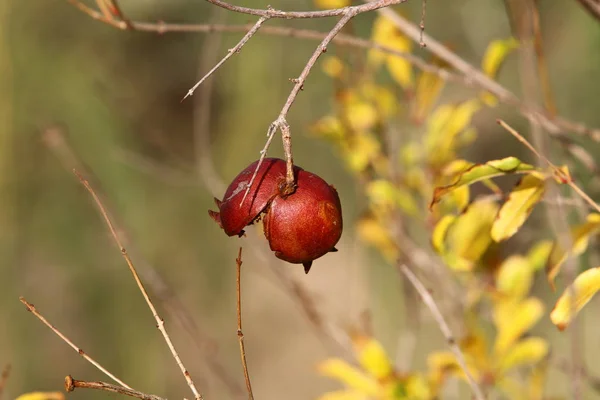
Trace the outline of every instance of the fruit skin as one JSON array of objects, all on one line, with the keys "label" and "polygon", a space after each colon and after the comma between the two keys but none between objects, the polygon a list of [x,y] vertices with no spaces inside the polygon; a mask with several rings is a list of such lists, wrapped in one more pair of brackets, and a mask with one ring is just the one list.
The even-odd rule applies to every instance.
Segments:
[{"label": "fruit skin", "polygon": [[223,202],[215,199],[220,212],[209,211],[209,215],[220,225],[229,236],[243,235],[243,228],[252,223],[263,213],[264,233],[276,257],[289,262],[303,264],[307,274],[310,269],[313,261],[329,252],[337,251],[334,247],[341,237],[343,224],[340,199],[334,187],[326,183],[322,178],[301,168],[294,166],[296,189],[291,195],[284,196],[281,192],[285,186],[286,163],[283,159],[269,158],[264,160],[244,204],[240,207],[246,186],[255,170],[257,162],[252,163],[235,178],[226,191]]}]

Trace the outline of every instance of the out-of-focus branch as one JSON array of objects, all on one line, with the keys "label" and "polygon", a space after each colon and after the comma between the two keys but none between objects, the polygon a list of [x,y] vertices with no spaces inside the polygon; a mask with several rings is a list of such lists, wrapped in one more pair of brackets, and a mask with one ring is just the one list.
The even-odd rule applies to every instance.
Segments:
[{"label": "out-of-focus branch", "polygon": [[[548,132],[555,135],[562,136],[566,130],[584,136],[588,136],[595,141],[600,141],[600,129],[592,129],[580,123],[549,115],[543,110],[536,106],[522,101],[514,94],[473,66],[441,43],[425,33],[422,38],[427,44],[428,50],[460,72],[468,79],[472,80],[477,86],[486,90],[498,97],[501,102],[515,106],[523,115],[539,124]],[[421,41],[421,32],[420,28],[390,9],[379,9],[378,12],[390,19],[400,31],[417,43]]]},{"label": "out-of-focus branch", "polygon": [[0,399],[2,399],[4,389],[8,380],[9,376],[10,376],[11,366],[10,364],[6,364],[2,371],[2,373],[0,376]]},{"label": "out-of-focus branch", "polygon": [[577,0],[584,9],[592,16],[599,21],[600,21],[600,0]]}]

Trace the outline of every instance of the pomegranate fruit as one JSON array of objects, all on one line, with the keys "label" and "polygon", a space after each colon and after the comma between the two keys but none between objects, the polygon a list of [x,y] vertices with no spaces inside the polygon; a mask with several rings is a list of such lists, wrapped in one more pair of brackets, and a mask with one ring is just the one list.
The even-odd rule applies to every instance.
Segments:
[{"label": "pomegranate fruit", "polygon": [[275,256],[287,262],[304,265],[305,273],[309,272],[313,261],[329,252],[336,252],[335,246],[342,234],[343,226],[340,199],[334,187],[326,183],[322,178],[294,165],[296,189],[292,194],[286,195],[282,192],[286,186],[286,164],[284,160],[273,158],[266,158],[261,165],[254,181],[243,204],[241,202],[247,187],[256,168],[258,161],[251,164],[235,177],[227,189],[222,201],[214,198],[219,212],[209,210],[209,214],[229,236],[243,236],[245,227],[263,218],[264,233]]}]

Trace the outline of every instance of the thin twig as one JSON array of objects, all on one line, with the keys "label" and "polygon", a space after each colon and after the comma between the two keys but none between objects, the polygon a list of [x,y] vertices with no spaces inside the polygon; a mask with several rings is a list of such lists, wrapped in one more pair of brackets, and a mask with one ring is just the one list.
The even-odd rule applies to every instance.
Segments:
[{"label": "thin twig", "polygon": [[10,364],[6,364],[2,371],[2,373],[0,376],[0,399],[2,399],[3,393],[11,371],[11,366]]},{"label": "thin twig", "polygon": [[249,400],[253,400],[254,399],[249,375],[248,370],[245,349],[244,342],[244,335],[242,329],[241,304],[241,276],[242,254],[242,248],[240,247],[237,259],[236,260],[236,275],[237,311],[237,334],[239,342],[240,354],[243,370]]},{"label": "thin twig", "polygon": [[236,6],[220,0],[207,0],[208,2],[225,9],[244,14],[270,18],[293,19],[299,19],[318,18],[342,16],[348,13],[354,13],[355,15],[366,12],[371,11],[394,4],[398,4],[407,0],[379,0],[366,4],[326,10],[316,11],[287,11],[277,10],[270,7],[266,9],[258,9]]},{"label": "thin twig", "polygon": [[112,236],[128,266],[132,274],[137,285],[157,323],[157,327],[161,333],[184,377],[196,399],[201,400],[202,396],[198,391],[188,371],[183,364],[165,328],[164,320],[160,317],[147,292],[125,248],[122,243],[110,218],[101,201],[88,181],[75,169],[74,172],[93,198],[109,229]]},{"label": "thin twig", "polygon": [[105,382],[83,381],[76,380],[69,374],[65,379],[65,390],[68,392],[72,392],[76,388],[81,388],[101,390],[120,394],[145,400],[167,400],[158,396],[144,393],[138,391],[133,389],[113,385]]},{"label": "thin twig", "polygon": [[525,138],[509,125],[499,118],[496,122],[510,133],[518,140],[522,143],[539,158],[549,165],[561,180],[568,185],[585,201],[598,212],[600,212],[600,206],[595,201],[573,182],[572,178],[566,174],[546,157],[535,149]]},{"label": "thin twig", "polygon": [[426,10],[427,0],[421,0],[422,2],[422,7],[421,18],[420,22],[419,27],[421,31],[420,42],[419,44],[421,48],[425,48],[426,44],[423,39],[423,35],[425,30],[425,24]]},{"label": "thin twig", "polygon": [[[502,103],[510,105],[516,108],[523,114],[532,118],[538,115],[542,117],[545,124],[556,124],[553,133],[559,133],[560,130],[571,131],[581,135],[586,135],[595,141],[600,141],[600,129],[591,128],[579,122],[569,120],[563,117],[554,117],[539,109],[533,110],[521,101],[513,94],[463,60],[450,50],[425,34],[422,40],[429,45],[432,41],[436,43],[436,49],[431,51],[437,55],[443,54],[445,60],[462,74],[455,74],[446,69],[435,66],[412,54],[399,51],[372,41],[345,34],[339,34],[331,40],[334,44],[365,49],[376,49],[391,55],[404,58],[416,67],[426,72],[432,73],[444,80],[457,83],[470,88],[482,89],[493,93]],[[162,22],[156,23],[136,21],[130,21],[133,29],[145,32],[154,32],[159,34],[172,33],[204,33],[225,32],[232,33],[247,32],[253,25],[187,24],[171,24]],[[257,34],[271,35],[311,40],[322,40],[328,34],[314,30],[272,26],[263,26]],[[76,0],[66,0],[81,11],[96,20],[107,24],[118,29],[124,29],[125,25],[121,21],[108,20],[100,13]],[[404,20],[397,20],[397,26],[401,29],[410,29],[411,24]],[[404,31],[408,36],[420,42],[420,31],[417,27],[416,36],[408,35],[409,31]]]},{"label": "thin twig", "polygon": [[69,339],[53,325],[44,317],[38,312],[34,305],[30,303],[23,297],[19,297],[20,302],[24,304],[28,310],[65,342],[86,360],[114,381],[120,385],[125,388],[131,389],[130,387],[107,370],[103,367]]},{"label": "thin twig", "polygon": [[485,400],[485,396],[469,370],[466,363],[464,356],[451,331],[435,301],[427,289],[419,279],[410,269],[405,263],[398,263],[396,267],[403,273],[416,289],[424,303],[428,307],[439,326],[443,334],[450,349],[454,354],[459,365],[465,374],[467,381],[470,386],[476,400]]},{"label": "thin twig", "polygon": [[262,25],[269,17],[261,17],[238,43],[237,45],[230,49],[226,55],[203,77],[189,90],[183,98],[182,101],[188,97],[193,95],[194,91],[210,76],[219,68],[234,54],[238,53],[242,48],[255,33],[260,29]]},{"label": "thin twig", "polygon": [[[209,370],[214,373],[226,386],[236,398],[243,393],[243,389],[217,356],[217,346],[216,341],[200,328],[188,307],[183,303],[177,294],[164,279],[154,266],[134,250],[133,255],[138,257],[138,270],[144,282],[148,284],[152,293],[178,325],[184,330],[197,348],[204,353],[203,359],[210,365]],[[131,236],[119,221],[118,214],[102,194],[101,186],[91,170],[87,167],[69,143],[66,129],[56,126],[52,126],[43,130],[42,139],[45,144],[57,157],[60,162],[67,171],[78,170],[94,183],[95,192],[101,200],[107,213],[119,228],[121,240],[126,242],[129,253],[133,244],[128,240]],[[162,171],[171,175],[170,180],[175,178],[178,171]],[[138,157],[141,164],[150,166],[149,161]],[[122,157],[135,157],[124,152]],[[163,166],[151,166],[156,169],[161,169]],[[183,174],[180,179],[184,179]]]}]

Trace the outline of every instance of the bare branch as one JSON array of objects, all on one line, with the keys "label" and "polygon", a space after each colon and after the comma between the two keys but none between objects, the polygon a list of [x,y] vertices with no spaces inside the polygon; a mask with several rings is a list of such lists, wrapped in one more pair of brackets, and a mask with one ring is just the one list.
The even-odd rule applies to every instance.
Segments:
[{"label": "bare branch", "polygon": [[112,236],[128,266],[133,276],[136,283],[157,323],[157,327],[163,336],[163,337],[192,392],[197,400],[201,400],[202,398],[190,376],[188,371],[183,364],[165,328],[164,320],[160,317],[147,292],[125,248],[122,243],[110,218],[105,208],[94,190],[86,179],[75,169],[74,172],[93,198],[109,229]]},{"label": "bare branch", "polygon": [[364,5],[352,6],[335,9],[316,11],[286,11],[276,10],[270,7],[267,9],[256,9],[232,5],[221,0],[206,0],[210,3],[230,11],[251,15],[270,18],[293,19],[298,19],[317,18],[343,16],[350,12],[355,15],[391,5],[401,3],[408,0],[378,0]]},{"label": "bare branch", "polygon": [[480,387],[473,377],[468,368],[463,354],[442,314],[435,301],[427,289],[419,279],[410,269],[405,263],[398,263],[397,267],[407,278],[415,288],[425,304],[429,309],[440,328],[450,349],[454,354],[458,363],[465,374],[474,396],[478,400],[486,400]]},{"label": "bare branch", "polygon": [[237,259],[236,260],[236,273],[237,313],[237,334],[239,342],[240,354],[246,386],[248,393],[248,399],[253,400],[254,399],[247,365],[244,341],[244,335],[242,329],[241,304],[241,276],[242,254],[242,248],[240,247]]},{"label": "bare branch", "polygon": [[65,390],[68,392],[72,392],[76,388],[83,388],[101,390],[120,394],[145,400],[167,400],[158,396],[144,393],[134,390],[134,389],[117,386],[104,382],[80,381],[73,379],[71,375],[68,375],[65,379]]},{"label": "bare branch", "polygon": [[28,302],[24,297],[19,297],[20,302],[24,304],[28,310],[65,342],[87,361],[89,362],[106,375],[111,379],[120,385],[125,388],[131,389],[130,387],[107,370],[103,367],[69,339],[45,318],[38,312],[34,305]]},{"label": "bare branch", "polygon": [[262,25],[269,17],[261,17],[247,33],[238,43],[238,44],[229,50],[226,56],[219,61],[212,69],[191,88],[183,98],[182,101],[188,97],[193,95],[194,91],[210,76],[230,58],[234,54],[238,53],[241,49],[254,34],[259,30]]},{"label": "bare branch", "polygon": [[[490,92],[496,96],[503,102],[517,107],[524,116],[534,120],[550,133],[556,135],[561,135],[566,131],[571,131],[583,136],[588,136],[595,141],[600,141],[600,130],[589,128],[580,123],[570,121],[560,117],[553,118],[538,107],[522,102],[511,92],[457,55],[445,46],[428,35],[424,32],[423,37],[427,44],[427,49],[459,71],[468,79],[472,80],[476,85]],[[378,12],[390,19],[400,31],[417,43],[420,41],[421,33],[419,28],[390,9],[379,9]]]}]

